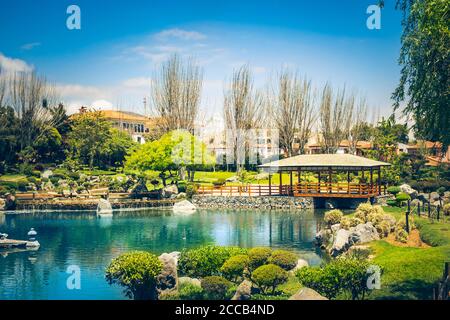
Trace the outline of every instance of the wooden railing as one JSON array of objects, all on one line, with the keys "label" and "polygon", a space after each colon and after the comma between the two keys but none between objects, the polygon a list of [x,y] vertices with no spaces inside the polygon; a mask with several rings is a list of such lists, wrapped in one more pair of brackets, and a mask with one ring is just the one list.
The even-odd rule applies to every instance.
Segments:
[{"label": "wooden railing", "polygon": [[202,195],[227,196],[277,196],[284,195],[297,196],[330,197],[369,197],[378,195],[381,186],[366,184],[328,183],[301,183],[293,186],[287,185],[254,185],[232,186],[200,186],[198,189],[198,193]]}]

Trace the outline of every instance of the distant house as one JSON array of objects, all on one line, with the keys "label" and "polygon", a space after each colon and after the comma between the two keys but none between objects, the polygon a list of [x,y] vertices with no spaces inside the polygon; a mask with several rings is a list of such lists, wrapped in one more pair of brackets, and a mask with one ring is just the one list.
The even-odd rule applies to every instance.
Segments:
[{"label": "distant house", "polygon": [[[311,142],[313,143],[308,143],[305,147],[305,154],[323,154],[322,144],[318,142]],[[356,155],[360,156],[364,156],[367,150],[371,150],[372,146],[371,142],[365,141],[358,141],[356,145]],[[339,154],[349,154],[350,152],[350,144],[348,140],[342,140],[338,148],[336,153]]]},{"label": "distant house", "polygon": [[[128,133],[132,137],[133,141],[141,144],[145,143],[145,134],[148,134],[155,126],[155,119],[153,119],[137,113],[125,111],[107,110],[101,110],[102,115],[108,120],[112,123],[113,127],[124,131]],[[80,113],[89,111],[84,107],[80,108]]]},{"label": "distant house", "polygon": [[405,153],[411,155],[416,155],[420,153],[424,153],[427,161],[426,165],[431,166],[437,166],[441,164],[450,164],[450,148],[447,148],[446,152],[442,152],[442,144],[439,142],[423,141],[419,141],[414,144],[408,145],[400,143],[397,146],[396,150],[397,154]]}]

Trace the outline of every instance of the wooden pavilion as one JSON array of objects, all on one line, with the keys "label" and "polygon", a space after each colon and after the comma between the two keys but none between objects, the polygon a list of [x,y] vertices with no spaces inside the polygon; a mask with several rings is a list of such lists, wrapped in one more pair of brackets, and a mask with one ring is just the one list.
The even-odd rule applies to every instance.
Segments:
[{"label": "wooden pavilion", "polygon": [[[264,164],[258,167],[269,173],[269,191],[272,190],[272,175],[277,172],[280,176],[277,195],[286,195],[302,197],[347,198],[370,198],[381,194],[382,183],[381,182],[381,167],[390,165],[391,164],[349,154],[315,154],[311,155],[300,155]],[[317,176],[317,182],[310,182],[302,181],[302,174],[313,173]],[[346,182],[336,182],[336,174],[346,174]],[[283,173],[288,173],[289,177],[289,184],[283,185]],[[352,182],[351,174],[359,176],[359,182]],[[297,176],[297,181],[294,182],[294,172]]]}]

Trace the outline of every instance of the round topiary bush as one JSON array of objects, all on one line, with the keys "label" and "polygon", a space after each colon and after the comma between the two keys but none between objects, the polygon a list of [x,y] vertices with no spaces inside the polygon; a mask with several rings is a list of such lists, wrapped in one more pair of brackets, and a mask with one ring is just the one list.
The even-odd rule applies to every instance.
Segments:
[{"label": "round topiary bush", "polygon": [[268,258],[268,263],[276,265],[287,271],[288,271],[294,268],[297,264],[298,259],[296,255],[294,253],[284,250],[277,250],[273,251],[269,259]]},{"label": "round topiary bush", "polygon": [[248,251],[249,262],[248,266],[250,270],[254,270],[259,267],[267,263],[267,261],[271,255],[272,251],[270,248],[260,247],[255,247],[257,248],[253,248]]},{"label": "round topiary bush", "polygon": [[376,229],[381,238],[386,237],[388,236],[391,230],[391,227],[388,221],[382,220],[381,222],[376,225],[375,226]]},{"label": "round topiary bush", "polygon": [[351,218],[347,216],[343,216],[341,219],[340,224],[341,228],[347,230],[349,230],[351,226]]},{"label": "round topiary bush", "polygon": [[181,273],[191,277],[202,277],[215,275],[219,275],[220,269],[226,260],[233,256],[239,255],[247,253],[247,249],[236,247],[206,246],[181,252],[178,266]]},{"label": "round topiary bush", "polygon": [[387,205],[392,207],[397,206],[397,201],[393,199],[390,199],[386,200],[386,203]]},{"label": "round topiary bush", "polygon": [[281,284],[287,281],[288,277],[287,272],[280,267],[276,265],[272,264],[269,264],[258,267],[252,274],[251,280],[256,284],[263,294],[271,293],[271,294],[275,293],[276,287]]},{"label": "round topiary bush", "polygon": [[157,296],[155,279],[162,269],[162,264],[156,255],[142,251],[133,251],[121,255],[111,261],[110,265],[106,268],[106,279],[109,284],[117,284],[125,288],[124,292],[127,297],[137,300],[148,299],[156,299]]},{"label": "round topiary bush", "polygon": [[220,271],[225,278],[233,282],[237,282],[238,281],[242,278],[245,271],[249,263],[249,259],[248,255],[237,255],[232,257],[231,257],[226,261],[225,262],[221,268]]},{"label": "round topiary bush", "polygon": [[327,211],[324,216],[324,220],[329,226],[340,223],[341,219],[342,219],[343,215],[342,211],[338,210],[339,209],[335,209],[333,210]]},{"label": "round topiary bush", "polygon": [[204,294],[204,298],[211,300],[223,300],[229,298],[229,290],[232,286],[231,282],[224,278],[219,276],[209,276],[202,279],[201,284]]},{"label": "round topiary bush", "polygon": [[200,287],[191,283],[183,283],[179,285],[178,296],[179,294],[179,299],[184,300],[202,300],[203,298],[204,293],[202,287]]},{"label": "round topiary bush", "polygon": [[396,195],[401,192],[401,191],[400,187],[396,186],[391,186],[387,188],[387,192],[395,196]]},{"label": "round topiary bush", "polygon": [[407,201],[411,199],[411,198],[408,194],[401,192],[397,194],[396,197],[397,204],[401,206],[402,205]]}]

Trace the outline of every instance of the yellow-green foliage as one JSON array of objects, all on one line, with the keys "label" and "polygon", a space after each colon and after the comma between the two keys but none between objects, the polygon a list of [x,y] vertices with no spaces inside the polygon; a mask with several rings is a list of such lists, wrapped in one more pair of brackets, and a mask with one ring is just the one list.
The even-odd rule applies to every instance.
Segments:
[{"label": "yellow-green foliage", "polygon": [[227,279],[231,281],[235,282],[242,278],[246,268],[247,268],[249,261],[249,257],[246,255],[241,255],[243,254],[239,255],[233,256],[226,260],[225,262],[221,268],[220,270],[223,276]]},{"label": "yellow-green foliage", "polygon": [[388,221],[382,220],[384,221],[382,221],[376,225],[375,224],[375,229],[376,227],[378,234],[379,232],[380,237],[387,237],[389,234],[391,230],[391,227]]},{"label": "yellow-green foliage", "polygon": [[329,226],[340,223],[341,219],[342,219],[343,215],[342,211],[335,209],[333,210],[327,211],[324,216],[324,220]]},{"label": "yellow-green foliage", "polygon": [[373,206],[369,203],[361,203],[357,208],[355,213],[355,217],[360,219],[365,222],[367,222],[368,216],[372,211],[373,210]]},{"label": "yellow-green foliage", "polygon": [[297,256],[293,253],[285,250],[274,250],[268,260],[268,263],[277,265],[287,271],[293,269],[297,264],[297,260],[298,260]]},{"label": "yellow-green foliage", "polygon": [[351,226],[351,218],[350,218],[346,216],[345,216],[341,218],[340,224],[341,228],[346,229],[344,230],[349,230],[349,229]]},{"label": "yellow-green foliage", "polygon": [[288,277],[287,272],[280,267],[276,265],[272,264],[269,264],[258,267],[253,273],[252,276],[252,280],[260,289],[263,294],[269,293],[270,288],[273,295],[277,286],[287,281]]},{"label": "yellow-green foliage", "polygon": [[406,243],[408,239],[408,234],[404,229],[400,228],[395,230],[395,237],[397,241],[404,243]]},{"label": "yellow-green foliage", "polygon": [[250,270],[254,270],[259,267],[265,264],[271,255],[272,251],[270,248],[262,247],[256,247],[254,248],[253,248],[248,251],[249,263],[248,265]]},{"label": "yellow-green foliage", "polygon": [[111,284],[117,284],[125,288],[124,292],[128,297],[136,299],[144,299],[150,297],[154,294],[155,280],[156,276],[162,271],[162,264],[158,257],[148,252],[140,251],[133,251],[121,255],[118,257],[112,260],[106,271],[106,280]]},{"label": "yellow-green foliage", "polygon": [[448,203],[443,206],[443,211],[445,215],[450,215],[450,203]]}]

